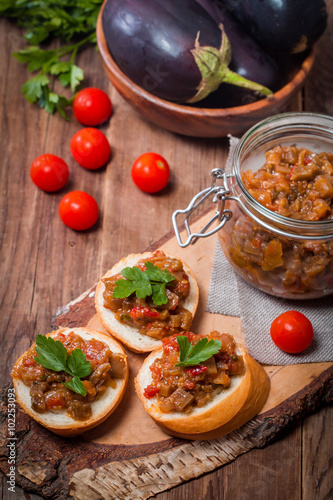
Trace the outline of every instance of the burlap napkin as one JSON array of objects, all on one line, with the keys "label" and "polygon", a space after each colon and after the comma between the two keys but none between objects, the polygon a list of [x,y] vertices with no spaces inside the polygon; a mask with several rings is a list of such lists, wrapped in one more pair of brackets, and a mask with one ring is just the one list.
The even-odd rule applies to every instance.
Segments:
[{"label": "burlap napkin", "polygon": [[[282,365],[315,362],[333,361],[333,295],[324,298],[312,300],[289,300],[273,297],[251,286],[235,273],[217,243],[215,252],[210,285],[206,309],[208,312],[240,317],[248,352],[261,363],[273,365]],[[309,348],[300,354],[287,354],[277,348],[270,338],[270,326],[275,317],[288,310],[296,310],[306,315],[313,325],[314,331],[314,339]],[[231,156],[237,142],[237,138],[230,138],[230,150],[226,170],[230,169]]]}]

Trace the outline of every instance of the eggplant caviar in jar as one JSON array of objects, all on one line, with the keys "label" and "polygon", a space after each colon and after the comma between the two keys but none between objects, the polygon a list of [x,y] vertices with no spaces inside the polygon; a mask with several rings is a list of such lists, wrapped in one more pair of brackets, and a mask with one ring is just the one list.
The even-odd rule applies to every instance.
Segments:
[{"label": "eggplant caviar in jar", "polygon": [[286,113],[266,119],[250,129],[238,142],[233,155],[231,172],[227,174],[220,168],[216,178],[223,178],[223,187],[218,191],[213,182],[212,189],[220,204],[218,227],[208,234],[218,231],[218,239],[224,253],[236,273],[253,286],[271,295],[288,299],[310,299],[322,297],[333,293],[333,117],[311,113]]},{"label": "eggplant caviar in jar", "polygon": [[322,297],[333,292],[333,118],[307,113],[287,113],[266,120],[251,129],[238,143],[233,157],[232,187],[240,202],[231,201],[233,214],[231,219],[219,232],[219,240],[224,253],[236,272],[251,284],[270,294],[284,298],[297,299]]}]

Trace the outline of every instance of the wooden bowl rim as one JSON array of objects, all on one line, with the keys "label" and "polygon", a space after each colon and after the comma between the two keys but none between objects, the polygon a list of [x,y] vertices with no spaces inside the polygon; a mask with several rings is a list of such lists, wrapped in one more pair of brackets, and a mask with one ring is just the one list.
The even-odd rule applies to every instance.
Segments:
[{"label": "wooden bowl rim", "polygon": [[96,35],[98,47],[103,61],[110,72],[114,74],[124,87],[129,88],[133,93],[152,104],[167,111],[172,111],[180,115],[196,117],[203,115],[206,117],[219,118],[234,116],[235,117],[240,116],[249,115],[253,112],[267,108],[274,107],[279,101],[283,101],[294,91],[301,87],[312,68],[315,58],[315,52],[314,48],[304,60],[300,68],[292,80],[278,91],[274,93],[272,99],[265,98],[259,101],[241,106],[226,108],[206,108],[192,107],[165,100],[151,94],[136,84],[122,72],[113,59],[107,45],[102,26],[102,13],[107,0],[104,0],[98,16],[96,28]]}]

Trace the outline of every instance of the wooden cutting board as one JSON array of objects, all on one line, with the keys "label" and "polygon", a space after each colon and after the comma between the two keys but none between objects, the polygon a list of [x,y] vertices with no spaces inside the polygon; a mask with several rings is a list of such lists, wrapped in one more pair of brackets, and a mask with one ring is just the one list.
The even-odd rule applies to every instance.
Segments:
[{"label": "wooden cutting board", "polygon": [[[16,480],[24,489],[42,494],[47,498],[72,497],[79,500],[116,499],[126,500],[145,499],[180,483],[199,476],[233,460],[238,456],[252,449],[265,446],[309,412],[326,404],[333,399],[333,363],[317,363],[286,366],[265,366],[271,382],[271,390],[267,401],[261,413],[240,429],[220,439],[208,441],[187,441],[170,437],[162,432],[144,411],[134,391],[133,380],[145,356],[129,352],[130,378],[128,390],[121,404],[110,418],[98,427],[79,437],[70,439],[56,436],[37,424],[17,408],[16,419]],[[208,332],[214,329],[231,332],[238,342],[245,345],[240,319],[205,312],[212,263],[216,239],[212,237],[201,240],[185,249],[179,247],[172,232],[150,249],[164,249],[178,256],[190,265],[197,278],[200,291],[199,307],[192,327],[193,332]],[[52,324],[53,329],[62,326],[72,327],[86,325],[96,330],[105,331],[94,311],[94,287],[71,303],[59,309]],[[1,417],[0,435],[1,439],[0,466],[3,473],[8,474],[8,458],[7,391],[6,387],[2,392],[0,413]],[[194,224],[194,228],[203,226],[212,214],[208,213]]]}]

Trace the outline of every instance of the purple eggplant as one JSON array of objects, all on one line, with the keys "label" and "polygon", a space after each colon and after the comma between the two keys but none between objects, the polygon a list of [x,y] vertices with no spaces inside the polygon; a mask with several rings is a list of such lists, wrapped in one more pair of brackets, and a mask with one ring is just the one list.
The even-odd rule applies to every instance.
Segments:
[{"label": "purple eggplant", "polygon": [[[215,20],[216,24],[222,23],[231,46],[232,58],[229,66],[231,70],[250,80],[257,82],[269,88],[274,91],[278,90],[282,85],[281,73],[278,65],[275,59],[269,54],[254,40],[243,26],[218,2],[214,0],[196,0],[211,16]],[[237,95],[237,90],[233,93]]]},{"label": "purple eggplant", "polygon": [[327,22],[327,14],[325,0],[212,0],[224,9],[228,9],[236,18],[240,22],[248,29],[253,37],[267,49],[278,52],[285,52],[298,53],[310,49],[314,43],[318,40],[325,30]]},{"label": "purple eggplant", "polygon": [[179,103],[190,103],[199,101],[218,88],[222,82],[252,89],[269,96],[272,92],[264,86],[250,81],[227,68],[231,60],[230,44],[223,31],[203,8],[193,0],[107,0],[102,15],[103,30],[109,50],[120,69],[134,82],[149,92],[162,98]]}]

